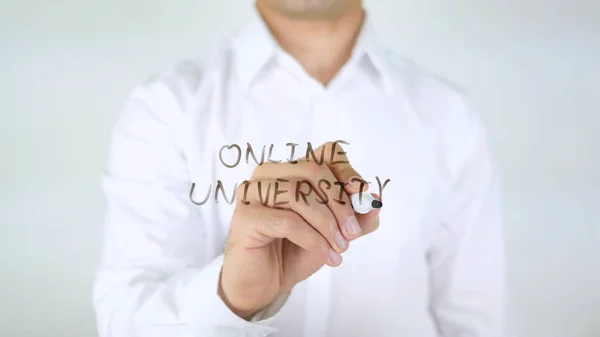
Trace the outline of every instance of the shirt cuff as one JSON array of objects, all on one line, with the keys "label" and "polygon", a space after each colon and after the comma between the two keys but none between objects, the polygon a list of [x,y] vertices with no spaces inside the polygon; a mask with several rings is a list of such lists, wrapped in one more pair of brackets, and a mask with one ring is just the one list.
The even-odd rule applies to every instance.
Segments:
[{"label": "shirt cuff", "polygon": [[265,336],[278,330],[269,324],[271,324],[287,300],[289,294],[285,294],[258,313],[249,321],[238,316],[230,310],[218,294],[219,281],[223,262],[222,254],[207,265],[190,280],[190,284],[186,288],[190,290],[181,300],[180,316],[194,331],[215,333],[219,336],[237,336],[244,335]]},{"label": "shirt cuff", "polygon": [[284,294],[271,303],[271,304],[264,309],[259,312],[252,317],[251,322],[259,322],[265,320],[273,321],[271,320],[276,317],[276,316],[287,301],[288,298],[290,294],[289,292]]}]

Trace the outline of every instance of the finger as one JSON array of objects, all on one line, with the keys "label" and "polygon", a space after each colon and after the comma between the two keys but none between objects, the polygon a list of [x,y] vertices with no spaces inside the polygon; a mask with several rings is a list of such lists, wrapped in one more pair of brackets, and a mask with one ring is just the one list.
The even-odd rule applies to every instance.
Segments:
[{"label": "finger", "polygon": [[[268,180],[274,176],[281,177],[292,177],[297,180],[309,182],[315,194],[319,196],[319,202],[327,205],[336,218],[339,228],[346,240],[351,240],[360,236],[361,229],[351,206],[351,202],[343,187],[345,184],[337,179],[327,165],[320,165],[314,162],[299,160],[297,164],[267,164],[263,168],[255,170],[252,178],[259,180],[263,179]],[[276,202],[274,206],[278,206]]]},{"label": "finger", "polygon": [[289,209],[300,215],[305,221],[322,235],[328,242],[332,248],[338,252],[343,252],[347,250],[349,244],[339,229],[339,225],[335,216],[329,208],[323,204],[318,202],[321,200],[313,190],[309,182],[303,180],[285,179],[280,179],[273,181],[260,180],[260,186],[268,186],[264,188],[261,187],[261,194],[265,193],[264,190],[269,190],[269,185],[274,187],[272,188],[273,198],[261,197],[258,192],[259,182],[254,182],[255,187],[251,197],[254,203],[259,203],[264,206],[271,207]]},{"label": "finger", "polygon": [[332,249],[326,239],[311,226],[299,215],[292,211],[258,206],[260,207],[253,207],[253,225],[256,232],[269,238],[285,238],[305,250],[321,258],[323,262],[333,267],[338,266],[342,261],[341,255]]},{"label": "finger", "polygon": [[252,176],[252,181],[271,181],[275,179],[289,179],[304,180],[311,184],[316,194],[321,197],[321,201],[326,204],[337,199],[337,203],[344,198],[343,190],[341,186],[345,185],[338,181],[336,177],[326,164],[320,165],[315,162],[309,162],[305,160],[298,160],[297,164],[288,164],[266,163],[255,170]]},{"label": "finger", "polygon": [[[338,181],[344,182],[346,192],[350,194],[368,190],[369,185],[355,169],[351,165],[347,155],[342,146],[343,145],[348,145],[348,143],[341,141],[334,142],[329,142],[322,145],[313,152],[324,157],[324,162],[332,172]],[[315,157],[307,151],[307,156],[303,159],[308,161],[312,160],[315,161]],[[318,159],[322,157],[316,157]]]},{"label": "finger", "polygon": [[[338,182],[343,185],[343,190],[350,195],[353,194],[363,192],[368,190],[368,184],[352,166],[349,162],[348,158],[341,144],[349,144],[343,141],[327,142],[320,146],[315,152],[321,155],[321,157]],[[354,215],[353,209],[350,214],[348,208],[339,210],[346,219],[343,226],[345,235],[349,240],[359,237],[362,233],[362,229],[357,218]],[[315,157],[307,151],[307,156],[304,158],[307,162],[311,160],[316,161]],[[345,196],[344,201],[351,205],[349,197]],[[334,204],[333,209],[338,208]]]}]

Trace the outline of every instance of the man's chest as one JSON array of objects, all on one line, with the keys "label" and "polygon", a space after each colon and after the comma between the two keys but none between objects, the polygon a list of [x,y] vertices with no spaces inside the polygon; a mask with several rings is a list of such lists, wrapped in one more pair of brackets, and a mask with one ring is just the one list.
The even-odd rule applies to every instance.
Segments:
[{"label": "man's chest", "polygon": [[[435,155],[431,137],[420,125],[417,117],[408,102],[392,95],[377,95],[366,93],[364,97],[357,96],[356,92],[334,95],[326,92],[319,95],[269,95],[264,92],[253,96],[235,95],[220,95],[194,108],[191,115],[211,117],[194,119],[198,125],[191,125],[190,134],[191,144],[186,155],[190,158],[192,180],[197,182],[201,199],[208,195],[208,202],[217,204],[212,207],[223,226],[227,226],[235,205],[230,203],[236,186],[251,178],[254,168],[266,162],[286,162],[303,157],[313,159],[313,150],[328,141],[337,141],[340,147],[335,150],[345,152],[351,165],[370,183],[369,192],[380,194],[384,206],[381,213],[381,226],[371,240],[364,240],[364,244],[385,245],[391,249],[402,247],[404,241],[418,234],[421,224],[426,214],[435,174]],[[336,152],[324,154],[335,161]],[[382,250],[373,250],[373,254],[381,254]],[[314,152],[318,160],[320,153]]]}]

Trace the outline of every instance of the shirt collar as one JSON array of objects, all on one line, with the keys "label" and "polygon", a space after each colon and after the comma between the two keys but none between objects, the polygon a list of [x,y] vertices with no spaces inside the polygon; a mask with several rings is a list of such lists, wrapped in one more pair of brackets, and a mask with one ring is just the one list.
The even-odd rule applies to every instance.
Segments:
[{"label": "shirt collar", "polygon": [[[244,90],[249,88],[254,80],[271,60],[275,57],[280,49],[279,45],[272,35],[257,9],[253,7],[251,19],[248,25],[233,39],[233,47],[234,59],[236,64],[238,77],[240,84]],[[377,77],[384,89],[389,91],[393,85],[390,76],[390,66],[386,56],[385,51],[379,44],[374,32],[369,16],[365,14],[365,19],[354,48],[353,55],[351,59],[355,59],[359,62],[368,62],[368,66],[373,70],[373,75]]]}]

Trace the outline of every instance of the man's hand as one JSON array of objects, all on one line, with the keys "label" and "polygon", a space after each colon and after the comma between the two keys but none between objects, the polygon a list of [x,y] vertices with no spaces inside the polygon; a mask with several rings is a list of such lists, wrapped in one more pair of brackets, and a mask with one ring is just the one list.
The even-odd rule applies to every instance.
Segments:
[{"label": "man's hand", "polygon": [[[226,247],[219,289],[220,295],[233,312],[246,319],[264,308],[277,298],[317,271],[325,264],[335,267],[342,263],[341,254],[349,248],[349,242],[376,229],[379,224],[378,209],[363,215],[354,213],[348,195],[360,192],[362,179],[349,163],[339,144],[326,143],[314,151],[318,159],[325,158],[321,166],[310,157],[293,163],[266,163],[256,168],[250,181],[240,185],[236,193],[236,207],[232,217],[231,227]],[[365,183],[363,191],[368,189]],[[325,151],[323,158],[320,151]],[[335,156],[331,155],[333,149]]]}]

